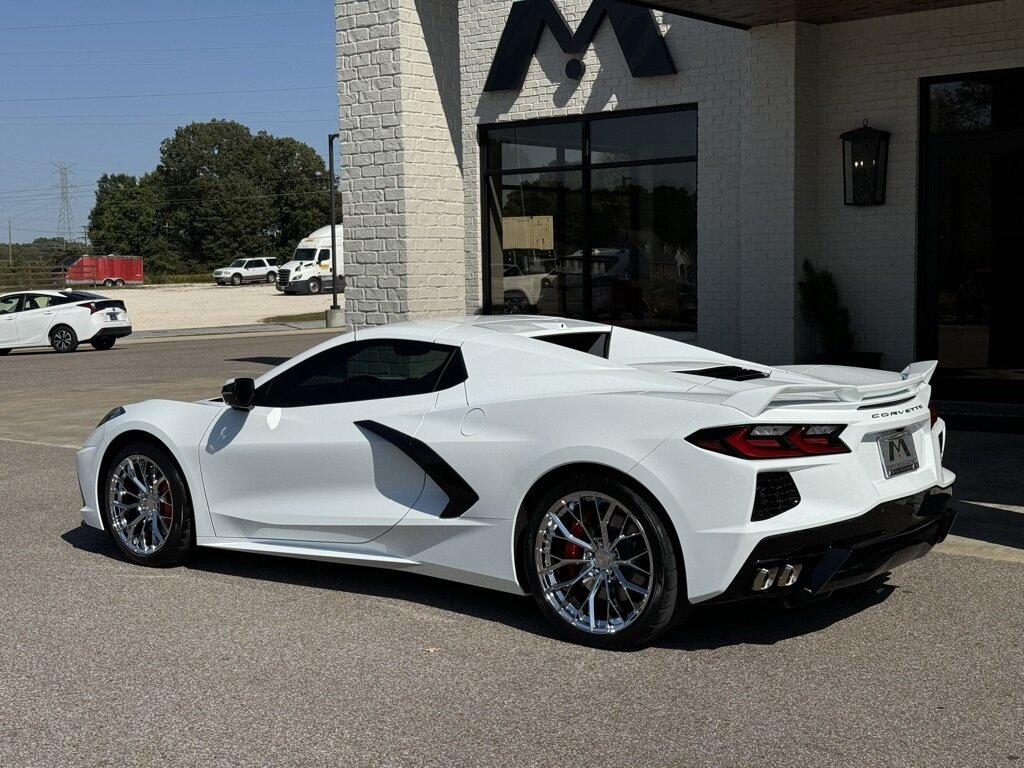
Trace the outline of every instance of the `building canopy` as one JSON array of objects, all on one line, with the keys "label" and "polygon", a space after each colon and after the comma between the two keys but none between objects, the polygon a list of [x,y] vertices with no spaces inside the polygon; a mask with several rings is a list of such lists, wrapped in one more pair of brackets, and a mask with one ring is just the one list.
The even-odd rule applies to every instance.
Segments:
[{"label": "building canopy", "polygon": [[710,22],[743,28],[793,21],[824,24],[975,4],[987,0],[645,0],[639,4],[680,15],[699,18]]}]

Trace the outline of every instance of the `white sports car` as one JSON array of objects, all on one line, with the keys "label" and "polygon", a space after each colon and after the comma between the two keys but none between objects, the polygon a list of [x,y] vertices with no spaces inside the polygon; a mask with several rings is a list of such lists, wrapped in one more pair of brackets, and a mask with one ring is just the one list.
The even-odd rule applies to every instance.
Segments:
[{"label": "white sports car", "polygon": [[8,354],[12,349],[45,346],[49,345],[58,352],[74,352],[81,342],[87,342],[100,351],[112,349],[116,340],[132,334],[131,323],[123,301],[109,299],[100,295],[81,291],[32,290],[0,295],[0,356]]},{"label": "white sports car", "polygon": [[143,565],[173,565],[201,546],[403,569],[520,594],[533,593],[541,610],[568,639],[601,647],[625,647],[647,642],[685,616],[692,604],[776,596],[797,602],[870,579],[923,554],[946,536],[955,514],[945,508],[955,476],[941,466],[946,429],[928,408],[934,363],[913,364],[901,374],[825,366],[765,367],[678,342],[610,326],[541,317],[473,317],[455,320],[422,320],[357,331],[326,342],[260,377],[227,381],[221,399],[192,403],[155,400],[118,408],[107,415],[76,456],[85,524],[106,530],[128,558]]}]

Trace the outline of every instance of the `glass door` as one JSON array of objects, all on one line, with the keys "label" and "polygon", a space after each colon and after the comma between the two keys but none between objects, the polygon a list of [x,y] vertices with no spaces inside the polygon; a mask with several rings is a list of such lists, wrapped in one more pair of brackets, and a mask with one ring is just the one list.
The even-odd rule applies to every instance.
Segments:
[{"label": "glass door", "polygon": [[1024,72],[1011,71],[936,80],[924,83],[922,221],[919,308],[919,357],[937,357],[941,368],[935,383],[938,399],[1014,402],[1024,401],[1024,224]]}]

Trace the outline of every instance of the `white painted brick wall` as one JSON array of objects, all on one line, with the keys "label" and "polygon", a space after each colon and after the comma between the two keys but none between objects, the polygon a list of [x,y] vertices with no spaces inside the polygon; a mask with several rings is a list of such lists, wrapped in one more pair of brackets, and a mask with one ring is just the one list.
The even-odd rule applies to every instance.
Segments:
[{"label": "white painted brick wall", "polygon": [[463,310],[465,281],[463,260],[451,255],[464,253],[458,50],[458,0],[336,0],[338,83],[342,159],[340,169],[346,239],[345,248],[347,287],[346,320],[350,327],[381,324],[416,314],[451,314]]}]

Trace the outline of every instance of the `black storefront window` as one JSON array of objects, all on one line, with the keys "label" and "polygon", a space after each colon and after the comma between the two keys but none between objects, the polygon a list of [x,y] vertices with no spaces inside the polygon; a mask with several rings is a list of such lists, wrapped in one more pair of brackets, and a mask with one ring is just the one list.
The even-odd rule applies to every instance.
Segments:
[{"label": "black storefront window", "polygon": [[504,124],[481,129],[484,164],[486,311],[493,313],[534,313],[603,320],[640,328],[667,330],[697,330],[697,183],[696,176],[697,112],[693,107],[633,113],[616,112],[577,119]]}]

